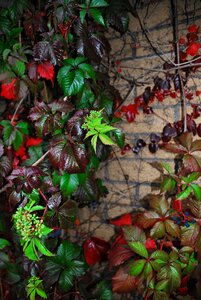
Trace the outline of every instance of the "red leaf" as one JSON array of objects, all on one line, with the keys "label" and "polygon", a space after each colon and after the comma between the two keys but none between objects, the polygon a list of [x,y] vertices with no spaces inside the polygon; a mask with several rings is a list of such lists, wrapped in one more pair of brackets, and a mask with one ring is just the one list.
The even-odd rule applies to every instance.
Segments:
[{"label": "red leaf", "polygon": [[52,64],[50,62],[46,61],[46,62],[40,64],[39,63],[37,68],[38,74],[39,76],[48,80],[51,80],[53,86],[54,80],[54,68]]},{"label": "red leaf", "polygon": [[42,138],[34,138],[32,137],[28,139],[26,143],[26,147],[35,146],[37,146],[41,144],[42,140]]},{"label": "red leaf", "polygon": [[148,238],[145,243],[145,246],[147,250],[157,249],[157,246],[155,240],[154,240],[150,238]]},{"label": "red leaf", "polygon": [[193,56],[195,56],[197,53],[200,47],[200,44],[193,42],[191,43],[190,43],[186,51],[187,54]]},{"label": "red leaf", "polygon": [[197,31],[198,27],[194,24],[193,24],[188,27],[188,31],[192,33]]},{"label": "red leaf", "polygon": [[101,256],[99,251],[95,244],[94,243],[91,239],[89,239],[84,242],[84,253],[85,259],[88,265],[91,266],[95,265],[95,264],[101,260]]},{"label": "red leaf", "polygon": [[101,261],[107,258],[107,256],[109,248],[109,243],[104,240],[100,239],[96,237],[92,237],[92,238],[85,241],[84,244],[84,253],[85,259],[88,265],[91,266],[92,266]]},{"label": "red leaf", "polygon": [[5,98],[9,100],[15,100],[16,98],[15,84],[17,80],[15,77],[10,83],[6,83],[2,84],[1,89],[1,91],[0,96]]},{"label": "red leaf", "polygon": [[127,120],[129,123],[134,121],[137,114],[139,114],[138,109],[138,107],[141,105],[138,103],[134,103],[136,104],[130,104],[127,106],[123,106],[121,107],[121,111],[125,113],[126,115]]},{"label": "red leaf", "polygon": [[120,234],[116,236],[114,241],[112,245],[112,248],[117,245],[123,245],[127,244],[126,239],[124,237],[122,231]]},{"label": "red leaf", "polygon": [[180,200],[175,199],[173,205],[174,209],[178,212],[182,212],[182,201]]},{"label": "red leaf", "polygon": [[125,214],[116,219],[112,220],[109,221],[109,223],[117,226],[130,225],[132,225],[132,219],[131,214],[127,213],[129,214]]},{"label": "red leaf", "polygon": [[16,152],[15,151],[15,156],[18,157],[22,158],[23,157],[26,155],[26,150],[24,146],[22,144]]},{"label": "red leaf", "polygon": [[95,245],[101,256],[101,260],[103,260],[107,259],[107,255],[110,247],[109,244],[109,243],[102,239],[96,237],[92,237],[91,239]]}]

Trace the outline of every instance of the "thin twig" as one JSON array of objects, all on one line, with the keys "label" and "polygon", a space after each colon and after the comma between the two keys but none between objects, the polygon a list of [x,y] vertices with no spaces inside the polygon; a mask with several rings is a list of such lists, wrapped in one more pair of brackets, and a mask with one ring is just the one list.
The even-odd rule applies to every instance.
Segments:
[{"label": "thin twig", "polygon": [[177,64],[174,65],[176,66],[166,70],[162,69],[152,68],[136,67],[126,66],[122,65],[120,66],[121,68],[134,69],[139,69],[149,71],[157,72],[161,72],[165,73],[173,71],[180,69],[181,69],[197,66],[201,66],[201,63],[197,63],[193,64],[190,62],[188,62],[185,66],[183,63]]},{"label": "thin twig", "polygon": [[44,156],[42,156],[33,164],[32,165],[32,166],[36,166],[42,162],[49,153],[51,151],[49,150],[42,155]]},{"label": "thin twig", "polygon": [[21,105],[24,100],[24,98],[22,98],[18,104],[13,115],[11,120],[11,124],[12,124],[19,109]]},{"label": "thin twig", "polygon": [[128,182],[127,176],[124,171],[118,157],[117,156],[115,150],[114,152],[114,148],[112,151],[118,163],[123,175],[126,182],[127,187],[129,195],[130,200],[132,203],[132,199],[130,189]]}]

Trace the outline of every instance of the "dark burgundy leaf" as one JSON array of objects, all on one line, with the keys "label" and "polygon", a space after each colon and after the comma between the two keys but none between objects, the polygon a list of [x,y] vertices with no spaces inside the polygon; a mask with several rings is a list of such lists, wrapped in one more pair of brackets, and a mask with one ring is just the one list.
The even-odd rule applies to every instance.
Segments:
[{"label": "dark burgundy leaf", "polygon": [[109,252],[108,258],[109,262],[109,265],[110,269],[116,266],[118,266],[125,262],[126,261],[130,258],[133,257],[134,253],[133,252],[130,248],[126,248],[125,246],[120,245],[116,245],[116,246],[112,248]]},{"label": "dark burgundy leaf", "polygon": [[84,172],[87,165],[89,161],[88,153],[84,144],[74,143],[69,143],[64,136],[60,136],[53,139],[52,143],[50,147],[49,157],[50,161],[54,168],[65,171],[71,174],[74,173],[80,173]]},{"label": "dark burgundy leaf", "polygon": [[61,207],[60,207],[58,211],[58,215],[60,226],[61,228],[66,229],[72,227],[76,219],[77,215],[77,210],[78,210],[76,202],[72,200],[67,200],[69,201],[64,202]]},{"label": "dark burgundy leaf", "polygon": [[17,193],[15,190],[12,192],[11,193],[8,200],[9,202],[9,204],[12,211],[16,206],[18,204],[23,200],[22,194],[21,192]]},{"label": "dark burgundy leaf", "polygon": [[95,176],[92,174],[85,176],[85,177],[79,185],[77,190],[76,191],[73,195],[75,199],[76,200],[82,205],[90,203],[95,199],[98,200],[100,196],[100,194]]},{"label": "dark burgundy leaf", "polygon": [[59,206],[61,202],[62,198],[60,193],[58,192],[54,194],[51,194],[53,195],[49,198],[48,203],[48,207],[51,209],[57,209]]},{"label": "dark burgundy leaf", "polygon": [[11,172],[12,168],[12,161],[6,156],[2,156],[0,159],[0,172],[1,176],[6,176]]},{"label": "dark burgundy leaf", "polygon": [[24,28],[27,36],[33,39],[36,33],[36,32],[40,32],[40,33],[48,31],[48,29],[47,22],[45,18],[45,14],[42,12],[37,12],[34,16],[32,13],[28,12],[29,13],[24,14],[25,18],[24,24]]},{"label": "dark burgundy leaf", "polygon": [[62,100],[58,100],[60,101],[55,101],[48,105],[42,102],[38,103],[32,108],[31,107],[30,112],[28,118],[33,122],[38,135],[40,136],[54,133],[55,130],[60,129],[61,129],[63,125],[62,118],[62,113],[66,113],[71,112],[73,110],[73,106],[67,102],[66,102]]},{"label": "dark burgundy leaf", "polygon": [[81,126],[82,126],[84,119],[88,112],[88,110],[78,110],[68,121],[67,126],[67,130],[70,136],[74,139],[78,141],[82,141],[84,139],[85,135],[85,133]]}]

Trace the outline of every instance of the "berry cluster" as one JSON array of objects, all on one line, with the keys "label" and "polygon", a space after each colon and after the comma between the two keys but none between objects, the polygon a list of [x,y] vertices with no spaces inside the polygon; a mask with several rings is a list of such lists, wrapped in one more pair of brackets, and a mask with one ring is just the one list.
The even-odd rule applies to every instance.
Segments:
[{"label": "berry cluster", "polygon": [[16,212],[13,216],[14,222],[14,227],[15,227],[23,242],[27,242],[31,241],[32,238],[37,236],[37,237],[41,238],[43,234],[43,230],[45,226],[43,223],[43,219],[41,219],[34,213],[33,215],[30,211],[30,208],[26,207],[19,207]]},{"label": "berry cluster", "polygon": [[194,219],[190,216],[188,211],[185,212],[181,214],[179,215],[181,216],[176,215],[175,214],[172,218],[175,223],[179,225],[184,226],[187,228],[190,227],[190,223],[193,224],[195,223],[195,219]]}]

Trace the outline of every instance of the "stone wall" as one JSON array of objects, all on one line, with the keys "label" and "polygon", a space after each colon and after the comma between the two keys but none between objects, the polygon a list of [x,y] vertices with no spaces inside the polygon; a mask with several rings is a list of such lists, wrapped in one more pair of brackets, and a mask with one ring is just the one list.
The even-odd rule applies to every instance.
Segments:
[{"label": "stone wall", "polygon": [[[165,61],[169,62],[174,60],[172,16],[171,1],[165,0],[159,1],[146,1],[150,4],[143,7],[145,8],[138,8],[138,13],[144,28],[143,28],[150,40],[160,56],[154,52],[140,26],[138,19],[130,15],[130,31],[120,39],[118,34],[113,31],[109,32],[112,46],[112,52],[111,54],[115,61],[120,61],[119,69],[120,75],[112,81],[120,91],[123,97],[127,96],[126,100],[126,104],[133,101],[136,96],[141,94],[148,85],[153,86],[153,76],[163,76],[163,72],[159,71],[155,72],[155,68],[161,70]],[[110,193],[107,198],[101,200],[101,205],[96,208],[84,208],[81,212],[82,225],[80,230],[84,232],[91,231],[92,234],[108,240],[113,234],[113,226],[108,224],[107,220],[131,211],[142,206],[142,199],[159,186],[160,178],[160,174],[156,169],[152,167],[151,163],[155,161],[165,161],[173,164],[174,156],[161,150],[152,155],[146,147],[138,156],[131,151],[122,156],[118,149],[114,148],[116,154],[106,163],[101,166],[100,174]],[[181,118],[181,104],[179,100],[170,98],[161,103],[156,101],[153,106],[154,110],[159,116],[151,115],[143,115],[142,111],[137,117],[136,121],[130,124],[125,120],[119,125],[126,134],[126,142],[132,146],[139,137],[149,142],[150,133],[161,133],[162,129],[167,122],[172,122]],[[200,1],[177,1],[179,35],[186,34],[187,27],[192,24],[201,25],[201,5]],[[200,87],[200,72],[196,72],[196,76],[189,81],[189,85],[195,90],[195,84]],[[136,80],[137,84],[132,88],[128,95],[129,85],[121,76]],[[192,100],[198,102],[200,98]]]}]

